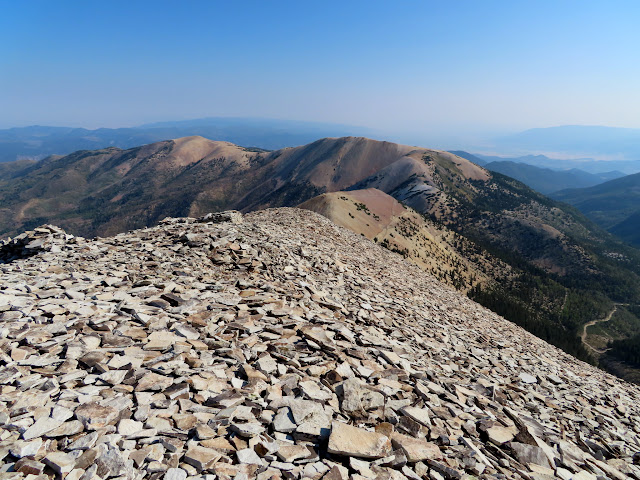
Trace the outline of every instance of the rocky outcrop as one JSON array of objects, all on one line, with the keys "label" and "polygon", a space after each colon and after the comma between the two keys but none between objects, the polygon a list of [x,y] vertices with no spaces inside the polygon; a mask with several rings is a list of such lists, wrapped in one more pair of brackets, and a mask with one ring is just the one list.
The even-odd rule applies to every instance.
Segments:
[{"label": "rocky outcrop", "polygon": [[[167,219],[156,227],[98,239],[69,238],[51,227],[25,234],[10,255],[2,253],[0,298],[0,478],[63,478],[73,480],[161,478],[172,480],[230,478],[420,479],[504,478],[547,479],[640,478],[640,390],[563,353],[467,299],[391,253],[309,211],[277,208],[242,216],[234,213],[204,219]],[[45,236],[48,247],[26,257],[21,252],[33,242],[37,233]]]},{"label": "rocky outcrop", "polygon": [[9,238],[0,241],[0,263],[7,263],[22,258],[28,257],[44,251],[55,252],[60,252],[61,250],[68,241],[74,241],[74,236],[68,234],[58,227],[51,225],[43,225],[33,230],[20,234],[13,238]]}]

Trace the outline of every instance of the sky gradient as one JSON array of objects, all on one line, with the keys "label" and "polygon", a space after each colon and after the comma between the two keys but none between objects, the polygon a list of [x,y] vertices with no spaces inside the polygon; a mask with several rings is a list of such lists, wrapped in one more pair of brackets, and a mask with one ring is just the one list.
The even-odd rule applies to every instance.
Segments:
[{"label": "sky gradient", "polygon": [[39,1],[19,2],[1,0],[0,25],[0,128],[38,124],[93,127],[132,126],[147,122],[217,116],[248,116],[354,124],[389,132],[424,133],[424,137],[512,132],[529,128],[569,124],[585,124],[640,128],[640,1],[538,1],[534,2],[450,1],[251,2]]}]

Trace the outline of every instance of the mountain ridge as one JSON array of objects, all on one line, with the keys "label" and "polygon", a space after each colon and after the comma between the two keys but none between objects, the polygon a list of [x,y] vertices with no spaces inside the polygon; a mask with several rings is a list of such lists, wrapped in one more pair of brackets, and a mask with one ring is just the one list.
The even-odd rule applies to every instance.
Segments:
[{"label": "mountain ridge", "polygon": [[546,168],[542,168],[523,163],[518,163],[507,161],[498,162],[494,161],[485,164],[484,167],[492,171],[498,172],[518,180],[526,184],[535,190],[546,195],[551,195],[556,192],[570,188],[584,188],[594,186],[619,177],[624,175],[611,172],[604,174],[592,174],[576,168],[568,170],[553,170]]},{"label": "mountain ridge", "polygon": [[556,171],[578,169],[588,173],[596,175],[619,174],[619,176],[628,175],[640,172],[640,160],[596,160],[589,158],[568,159],[558,158],[551,158],[545,155],[540,154],[536,155],[512,156],[502,155],[491,155],[478,153],[474,154],[468,154],[468,152],[460,152],[466,155],[472,155],[480,160],[484,164],[492,162],[502,162],[507,161],[526,164],[541,168],[547,168]]},{"label": "mountain ridge", "polygon": [[229,141],[237,144],[268,149],[277,149],[289,146],[306,144],[320,137],[335,136],[342,136],[350,134],[371,134],[370,130],[363,127],[313,122],[286,121],[271,119],[236,118],[213,117],[209,118],[172,122],[162,122],[134,127],[85,129],[87,128],[35,126],[0,129],[0,163],[23,159],[41,159],[50,155],[65,155],[80,150],[94,150],[113,146],[125,149],[173,138],[198,135],[214,140]]},{"label": "mountain ridge", "polygon": [[[357,137],[324,138],[303,146],[273,151],[263,151],[193,137],[161,142],[127,150],[111,149],[76,153],[35,164],[16,177],[0,181],[0,225],[4,233],[34,227],[46,221],[85,236],[105,236],[157,223],[166,217],[196,216],[232,208],[247,212],[271,206],[295,206],[322,194],[345,190],[347,198],[357,190],[375,188],[416,211],[415,224],[424,222],[424,237],[435,239],[432,250],[447,259],[440,273],[460,289],[471,288],[468,295],[581,358],[589,358],[576,333],[581,325],[609,310],[613,302],[640,302],[640,254],[605,232],[570,207],[555,202],[511,178],[487,170],[451,153]],[[454,278],[450,278],[457,258],[475,258],[472,272],[465,272],[471,265],[461,262]],[[394,247],[391,236],[387,245],[398,250],[428,248],[411,242]],[[629,322],[625,330],[610,332],[611,339],[633,334],[635,327]],[[491,284],[471,281],[472,275],[491,277]],[[436,227],[447,235],[433,237]],[[441,253],[443,249],[451,253],[449,257]]]},{"label": "mountain ridge", "polygon": [[[484,260],[475,255],[474,260],[467,258],[458,251],[460,243],[465,242],[462,237],[432,222],[414,210],[401,204],[392,197],[377,189],[365,189],[326,193],[302,203],[297,207],[319,213],[338,225],[342,226],[375,242],[415,263],[443,282],[463,292],[467,292],[475,286],[489,282],[488,271],[496,269],[497,259]],[[503,272],[509,270],[506,264],[501,266]],[[492,262],[492,269],[486,264]]]},{"label": "mountain ridge", "polygon": [[573,205],[599,225],[635,246],[640,246],[640,225],[635,221],[640,211],[640,173],[627,176],[590,187],[581,189],[569,189],[557,192],[552,195],[556,199]]}]

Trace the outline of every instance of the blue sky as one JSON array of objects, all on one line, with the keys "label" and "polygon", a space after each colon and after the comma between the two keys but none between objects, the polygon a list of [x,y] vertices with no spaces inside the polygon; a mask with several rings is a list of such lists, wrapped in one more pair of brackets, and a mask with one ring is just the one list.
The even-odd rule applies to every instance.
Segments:
[{"label": "blue sky", "polygon": [[0,0],[0,127],[40,124],[94,127],[130,126],[146,122],[214,116],[249,116],[342,123],[365,126],[392,133],[429,132],[433,135],[472,135],[565,124],[592,124],[640,128],[640,2],[634,1],[415,1],[230,2],[202,1],[27,1]]}]

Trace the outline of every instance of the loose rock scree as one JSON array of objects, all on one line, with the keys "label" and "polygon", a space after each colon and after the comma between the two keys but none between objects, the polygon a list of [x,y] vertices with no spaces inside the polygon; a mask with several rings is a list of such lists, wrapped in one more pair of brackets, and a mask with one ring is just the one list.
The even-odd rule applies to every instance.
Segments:
[{"label": "loose rock scree", "polygon": [[639,389],[569,356],[467,299],[392,253],[306,210],[272,209],[246,215],[230,212],[194,219],[166,219],[159,226],[92,240],[71,236],[47,225],[0,244],[0,445],[0,478],[62,478],[76,480],[163,478],[172,480],[250,478],[368,479],[557,478],[565,479],[640,478]]}]

